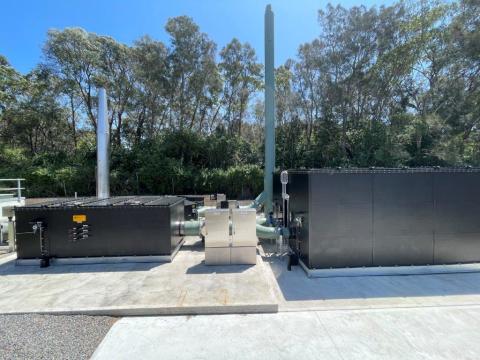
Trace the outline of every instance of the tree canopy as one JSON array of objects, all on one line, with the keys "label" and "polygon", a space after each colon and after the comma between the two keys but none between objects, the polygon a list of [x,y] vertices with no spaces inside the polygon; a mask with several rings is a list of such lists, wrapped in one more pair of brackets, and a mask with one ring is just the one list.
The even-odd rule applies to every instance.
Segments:
[{"label": "tree canopy", "polygon": [[[168,19],[165,29],[169,36],[167,44],[145,35],[130,45],[78,28],[49,31],[44,46],[44,59],[28,74],[20,74],[0,54],[0,177],[26,177],[30,197],[95,193],[95,147],[97,87],[107,87],[112,151],[112,193],[117,194],[141,193],[150,194],[224,191],[231,196],[250,197],[259,192],[262,185],[263,149],[263,68],[251,46],[235,38],[220,49],[187,15]],[[480,4],[474,0],[447,1],[423,0],[419,2],[399,2],[389,6],[348,8],[330,5],[318,11],[319,37],[299,46],[297,56],[276,69],[277,168],[400,166],[453,166],[480,165],[480,17]]]}]

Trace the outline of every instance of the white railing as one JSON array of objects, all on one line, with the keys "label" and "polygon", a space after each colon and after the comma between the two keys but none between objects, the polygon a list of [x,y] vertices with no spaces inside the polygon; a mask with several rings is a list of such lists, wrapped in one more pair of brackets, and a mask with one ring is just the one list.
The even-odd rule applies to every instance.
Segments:
[{"label": "white railing", "polygon": [[[17,179],[0,179],[0,198],[4,198],[17,197],[19,203],[22,199],[22,192],[25,188],[22,187],[22,181],[26,180],[25,179],[19,178],[15,178]],[[13,185],[11,184],[15,184],[17,186],[10,187],[8,187]],[[10,192],[14,191],[14,193]]]}]

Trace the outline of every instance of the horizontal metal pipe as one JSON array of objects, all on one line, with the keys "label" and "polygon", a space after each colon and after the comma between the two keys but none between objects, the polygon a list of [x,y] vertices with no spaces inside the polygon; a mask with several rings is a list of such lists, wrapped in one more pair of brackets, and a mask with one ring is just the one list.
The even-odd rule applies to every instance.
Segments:
[{"label": "horizontal metal pipe", "polygon": [[258,224],[256,224],[256,234],[259,239],[278,239],[283,233],[282,229],[278,227],[270,227]]},{"label": "horizontal metal pipe", "polygon": [[256,221],[256,223],[261,225],[265,225],[265,224],[267,221],[266,217],[264,216],[257,216]]},{"label": "horizontal metal pipe", "polygon": [[201,230],[204,224],[204,220],[191,220],[189,221],[185,221],[183,225],[183,235],[186,236],[200,236],[201,234]]},{"label": "horizontal metal pipe", "polygon": [[216,207],[212,206],[204,206],[197,209],[197,214],[200,216],[204,216],[206,210],[212,209],[216,209]]},{"label": "horizontal metal pipe", "polygon": [[[252,208],[259,208],[263,203],[265,199],[265,193],[263,192],[257,196],[257,198],[249,204],[245,206],[241,206],[239,207],[243,209]],[[204,207],[200,207],[196,210],[198,215],[203,217],[206,210],[212,209],[216,209],[216,207],[212,206],[202,206]]]}]

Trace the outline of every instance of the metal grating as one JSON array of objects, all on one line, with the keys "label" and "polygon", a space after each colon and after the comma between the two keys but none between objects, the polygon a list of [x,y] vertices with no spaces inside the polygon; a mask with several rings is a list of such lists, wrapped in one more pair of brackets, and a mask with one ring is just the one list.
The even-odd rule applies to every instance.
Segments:
[{"label": "metal grating", "polygon": [[480,172],[480,167],[419,167],[411,168],[407,167],[395,168],[384,168],[380,167],[362,168],[345,168],[340,167],[336,168],[303,169],[292,169],[288,170],[288,173],[295,174],[308,174],[313,173],[336,174],[344,173],[347,174],[358,174],[356,173],[369,174],[394,173],[473,173]]},{"label": "metal grating", "polygon": [[183,200],[183,198],[175,196],[120,196],[118,197],[113,197],[105,199],[99,199],[95,197],[70,198],[58,199],[28,206],[20,208],[20,210],[37,209],[41,208],[46,209],[77,208],[117,207],[126,207],[149,206],[170,206]]}]

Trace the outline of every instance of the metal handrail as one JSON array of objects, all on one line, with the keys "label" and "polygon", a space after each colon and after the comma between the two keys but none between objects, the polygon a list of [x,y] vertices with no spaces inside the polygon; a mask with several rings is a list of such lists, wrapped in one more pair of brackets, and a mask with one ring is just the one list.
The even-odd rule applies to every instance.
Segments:
[{"label": "metal handrail", "polygon": [[25,188],[21,186],[21,182],[25,180],[26,179],[20,178],[18,178],[14,179],[0,179],[0,182],[16,182],[18,186],[10,188],[6,187],[4,188],[0,188],[0,191],[16,191],[17,193],[17,198],[19,202],[21,201],[22,197],[22,190],[26,189]]}]

